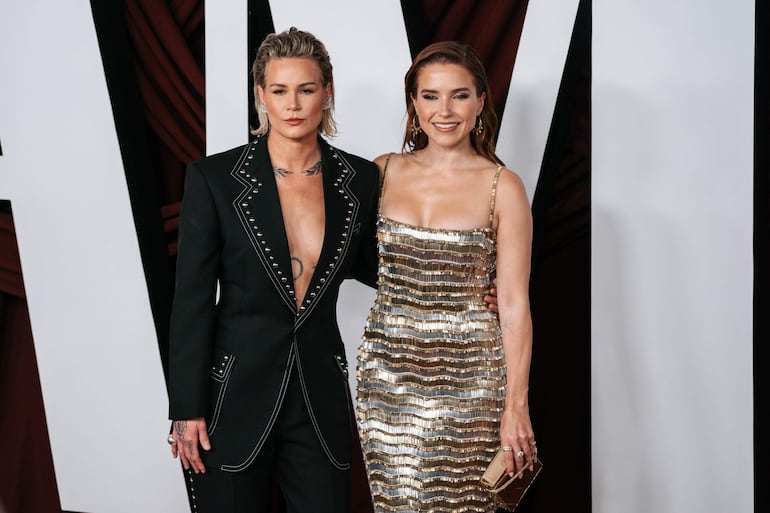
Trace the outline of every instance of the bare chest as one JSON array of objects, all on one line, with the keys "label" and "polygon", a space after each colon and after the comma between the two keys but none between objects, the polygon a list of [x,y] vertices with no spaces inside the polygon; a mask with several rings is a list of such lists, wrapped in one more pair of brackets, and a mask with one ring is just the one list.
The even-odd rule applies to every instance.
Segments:
[{"label": "bare chest", "polygon": [[279,178],[278,187],[282,215],[289,248],[295,291],[298,305],[303,301],[311,278],[319,259],[324,240],[325,222],[325,214],[322,181],[320,175],[316,177],[296,177],[302,179],[292,181]]}]

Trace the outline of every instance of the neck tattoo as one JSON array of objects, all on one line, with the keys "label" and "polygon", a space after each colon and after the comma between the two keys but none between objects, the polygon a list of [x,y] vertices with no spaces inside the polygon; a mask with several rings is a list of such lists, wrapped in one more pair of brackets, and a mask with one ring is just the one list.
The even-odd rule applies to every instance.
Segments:
[{"label": "neck tattoo", "polygon": [[[301,174],[308,176],[313,176],[321,173],[321,167],[322,161],[320,160],[309,168],[302,171],[301,170]],[[274,168],[274,173],[276,177],[280,178],[284,177],[288,175],[294,174],[294,172],[290,170],[282,168]]]}]

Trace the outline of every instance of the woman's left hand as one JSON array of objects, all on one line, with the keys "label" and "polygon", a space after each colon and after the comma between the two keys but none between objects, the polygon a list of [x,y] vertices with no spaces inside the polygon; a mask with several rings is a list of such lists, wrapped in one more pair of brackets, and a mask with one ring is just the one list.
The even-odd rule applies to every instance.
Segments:
[{"label": "woman's left hand", "polygon": [[527,408],[506,408],[503,413],[500,430],[501,440],[501,447],[505,450],[506,471],[512,476],[521,471],[527,464],[531,464],[537,457],[537,451],[535,438]]}]

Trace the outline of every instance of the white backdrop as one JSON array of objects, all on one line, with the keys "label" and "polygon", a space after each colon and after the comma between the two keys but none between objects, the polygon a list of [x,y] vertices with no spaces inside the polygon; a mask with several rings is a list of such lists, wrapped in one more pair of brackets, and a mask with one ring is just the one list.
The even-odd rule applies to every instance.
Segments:
[{"label": "white backdrop", "polygon": [[[750,512],[752,503],[751,292],[751,129],[753,2],[741,0],[718,12],[695,0],[670,4],[657,0],[638,8],[631,0],[594,1],[593,282],[593,504],[596,512]],[[12,200],[62,508],[96,512],[161,511],[180,513],[187,510],[181,474],[168,456],[165,389],[116,136],[88,1],[6,0],[0,4],[0,136],[5,154],[0,160],[0,197]],[[399,148],[403,129],[402,79],[410,58],[398,2],[281,0],[270,5],[278,31],[293,25],[315,32],[327,45],[334,62],[340,135],[333,143],[367,158]],[[577,0],[541,0],[530,5],[500,138],[500,155],[524,177],[533,194]],[[207,1],[207,152],[214,152],[246,141],[246,0]],[[351,363],[374,292],[350,283],[340,293],[340,320]]]},{"label": "white backdrop", "polygon": [[752,391],[752,187],[754,1],[742,0],[726,4],[699,0],[664,1],[598,0],[593,3],[592,320],[592,431],[594,506],[595,513],[699,512],[753,512]]},{"label": "white backdrop", "polygon": [[63,2],[52,0],[3,0],[0,4],[0,130],[4,154],[0,159],[0,198],[11,199],[59,493],[63,509],[98,513],[184,511],[185,492],[181,474],[171,460],[165,440],[169,426],[163,375],[114,124],[89,1]]}]

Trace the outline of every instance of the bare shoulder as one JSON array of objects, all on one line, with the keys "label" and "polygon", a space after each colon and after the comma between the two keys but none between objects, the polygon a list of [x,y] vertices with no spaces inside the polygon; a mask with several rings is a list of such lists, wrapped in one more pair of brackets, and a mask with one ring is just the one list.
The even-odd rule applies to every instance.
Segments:
[{"label": "bare shoulder", "polygon": [[391,152],[380,155],[373,160],[374,163],[381,169],[383,168],[385,163],[393,154],[393,152]]},{"label": "bare shoulder", "polygon": [[500,173],[498,181],[498,196],[502,195],[511,200],[522,199],[528,202],[525,188],[522,180],[518,174],[511,170],[505,167],[503,167]]},{"label": "bare shoulder", "polygon": [[402,152],[391,152],[380,155],[373,160],[380,170],[381,175],[387,165],[388,170],[399,169],[404,165],[409,154],[405,154]]},{"label": "bare shoulder", "polygon": [[527,233],[531,231],[532,218],[530,205],[523,182],[518,174],[504,167],[499,176],[496,196],[497,200],[495,204],[495,229],[499,231],[505,227],[505,231],[513,229],[521,233]]},{"label": "bare shoulder", "polygon": [[394,162],[404,157],[400,152],[389,152],[379,156],[374,159],[374,162],[382,169],[388,161]]}]

